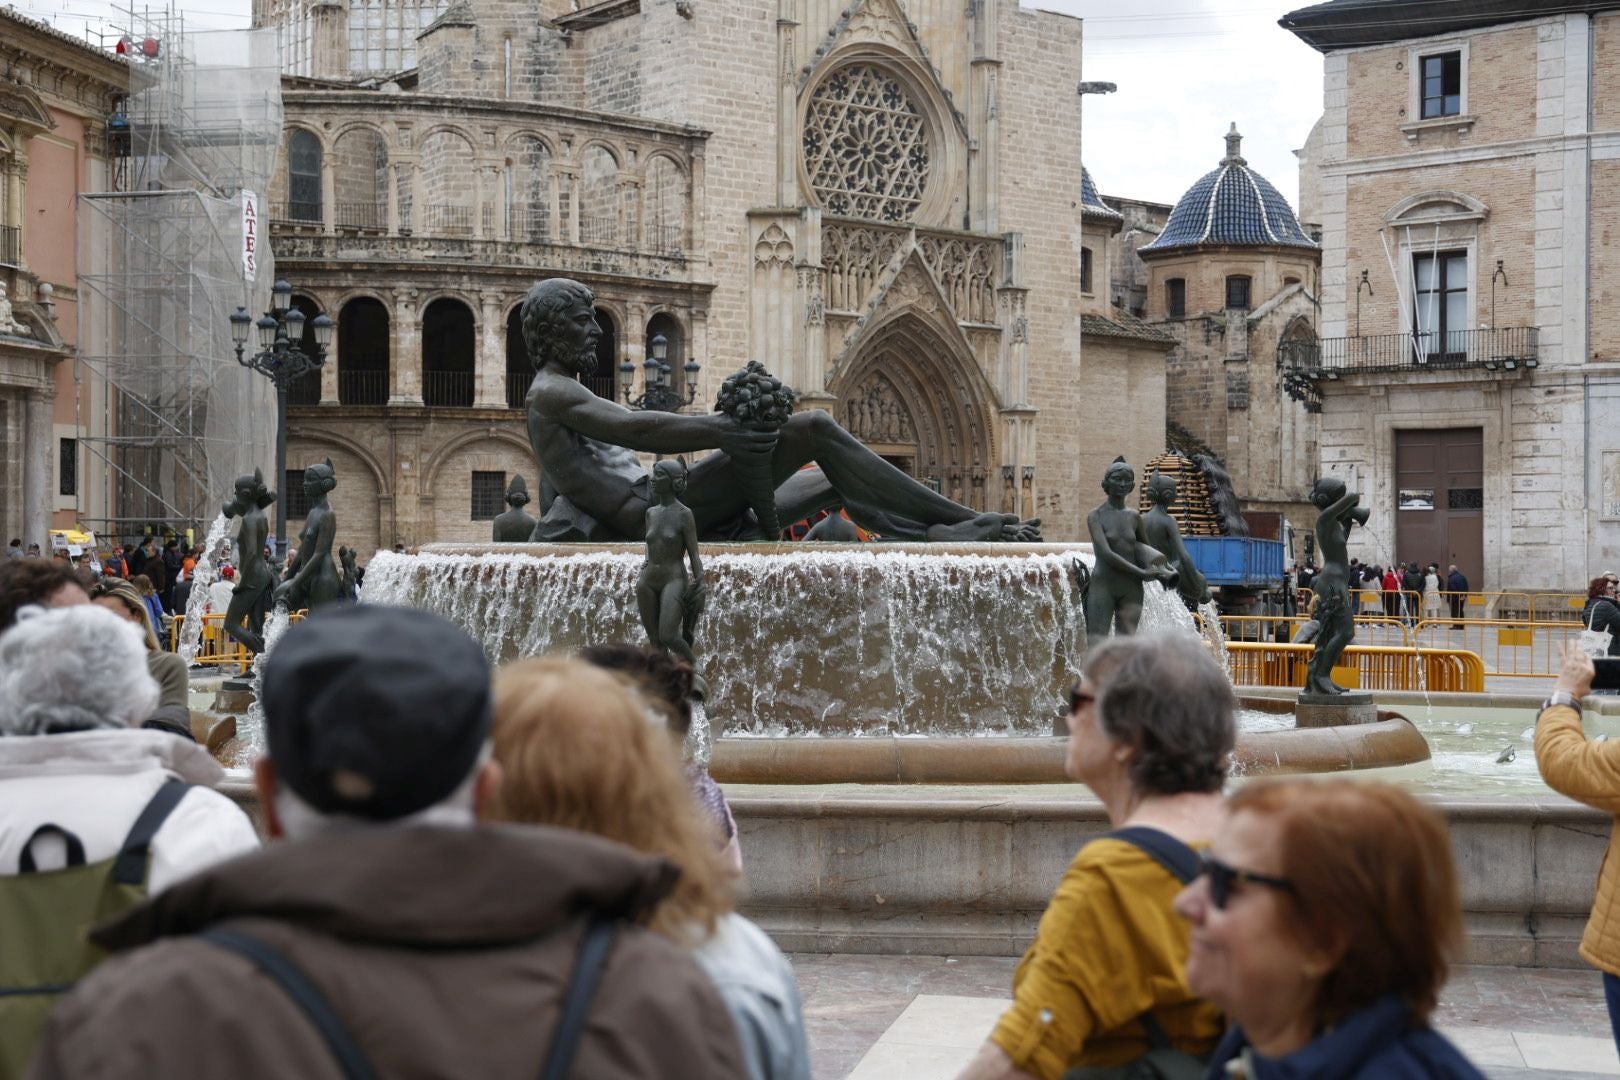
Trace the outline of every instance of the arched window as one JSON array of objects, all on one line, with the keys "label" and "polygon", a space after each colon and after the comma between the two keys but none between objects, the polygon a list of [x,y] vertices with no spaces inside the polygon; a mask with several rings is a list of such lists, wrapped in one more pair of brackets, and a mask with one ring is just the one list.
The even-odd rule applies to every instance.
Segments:
[{"label": "arched window", "polygon": [[439,298],[428,305],[423,315],[422,339],[423,401],[429,407],[470,407],[474,400],[475,358],[475,323],[473,314],[466,304],[451,298]]},{"label": "arched window", "polygon": [[474,236],[478,186],[474,164],[475,154],[473,145],[460,133],[441,129],[431,134],[422,142],[421,165],[418,171],[420,182],[420,224],[426,235],[445,237],[469,237]]},{"label": "arched window", "polygon": [[[321,371],[317,369],[307,373],[290,384],[288,390],[288,404],[296,406],[318,405],[321,397]],[[295,296],[292,301],[293,307],[305,316],[302,334],[298,344],[303,352],[312,359],[317,355],[313,321],[321,312],[319,305],[312,299],[306,296]]]},{"label": "arched window", "polygon": [[537,138],[523,137],[514,145],[509,174],[508,208],[509,236],[515,241],[546,242],[550,239],[551,177],[551,157],[546,145]]},{"label": "arched window", "polygon": [[597,347],[597,363],[593,374],[580,378],[595,395],[614,401],[617,393],[618,333],[616,323],[606,310],[597,307],[594,314],[601,331]]},{"label": "arched window", "polygon": [[677,166],[666,157],[654,157],[648,168],[644,199],[648,250],[656,254],[678,254],[685,250],[685,232],[686,210],[689,198],[685,176]]},{"label": "arched window", "polygon": [[895,222],[910,221],[922,202],[930,177],[932,146],[928,122],[904,85],[891,73],[873,64],[857,61],[834,71],[813,90],[803,133],[804,166],[813,192],[828,213]]},{"label": "arched window", "polygon": [[509,313],[506,324],[506,375],[507,403],[510,408],[523,409],[528,389],[532,382],[535,372],[529,360],[522,332],[521,319],[522,305],[518,305]]},{"label": "arched window", "polygon": [[684,365],[688,359],[684,335],[678,320],[666,313],[659,313],[647,323],[645,337],[648,355],[652,355],[654,338],[661,335],[665,340],[665,355],[664,362],[670,369],[670,385],[672,390],[684,398],[686,391]]},{"label": "arched window", "polygon": [[335,199],[334,218],[336,226],[367,230],[381,230],[387,223],[388,151],[382,136],[371,128],[355,128],[336,139],[333,150]]},{"label": "arched window", "polygon": [[619,202],[618,185],[618,164],[610,153],[601,147],[591,147],[584,156],[580,193],[580,241],[583,246],[612,247],[617,243]]},{"label": "arched window", "polygon": [[317,222],[322,221],[322,152],[319,140],[313,133],[303,129],[295,129],[289,140],[289,160],[288,219],[294,221]]},{"label": "arched window", "polygon": [[389,396],[390,340],[389,314],[384,304],[370,296],[350,300],[342,309],[338,326],[338,387],[340,403],[344,405],[377,406],[385,404]]}]

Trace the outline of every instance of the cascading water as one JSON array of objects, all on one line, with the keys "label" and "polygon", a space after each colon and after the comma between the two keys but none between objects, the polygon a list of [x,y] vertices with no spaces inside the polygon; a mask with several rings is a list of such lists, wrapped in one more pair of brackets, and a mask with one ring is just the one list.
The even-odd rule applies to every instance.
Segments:
[{"label": "cascading water", "polygon": [[275,645],[290,626],[290,617],[286,606],[278,604],[267,617],[264,628],[264,650],[254,658],[251,670],[253,702],[249,707],[244,722],[238,726],[237,735],[241,745],[237,765],[249,765],[265,752],[264,721],[262,698],[263,668]]},{"label": "cascading water", "polygon": [[712,734],[704,703],[695,700],[692,704],[692,721],[685,744],[685,756],[690,760],[705,768],[709,766],[712,750]]},{"label": "cascading water", "polygon": [[212,522],[202,545],[202,552],[193,568],[190,590],[177,651],[188,666],[193,662],[200,646],[204,617],[209,601],[209,590],[216,577],[216,557],[223,546],[230,519],[221,513]]},{"label": "cascading water", "polygon": [[[878,545],[816,548],[737,545],[702,549],[710,596],[695,644],[709,689],[709,723],[726,734],[1037,734],[1049,731],[1065,681],[1074,677],[1084,650],[1084,618],[1070,568],[1080,548],[1055,545]],[[367,568],[365,602],[410,606],[444,614],[479,640],[493,661],[573,651],[587,643],[646,640],[632,597],[644,552],[627,545],[503,551],[429,551],[412,557],[380,552]]]}]

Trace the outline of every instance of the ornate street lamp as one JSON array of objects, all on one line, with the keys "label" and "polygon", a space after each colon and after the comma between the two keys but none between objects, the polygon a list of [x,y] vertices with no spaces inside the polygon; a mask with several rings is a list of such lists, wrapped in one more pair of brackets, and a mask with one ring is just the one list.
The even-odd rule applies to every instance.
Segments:
[{"label": "ornate street lamp", "polygon": [[[287,399],[290,388],[294,383],[323,366],[336,329],[336,322],[324,314],[318,314],[309,324],[314,336],[313,356],[301,347],[307,316],[292,305],[293,286],[283,278],[272,285],[272,308],[256,320],[240,305],[229,316],[236,359],[239,364],[270,379],[277,394],[276,454],[275,482],[278,487],[284,484],[286,473]],[[284,492],[276,514],[276,547],[278,557],[285,554],[287,497]],[[244,353],[251,328],[256,328],[259,350],[250,356]]]},{"label": "ornate street lamp", "polygon": [[689,360],[684,366],[686,393],[684,397],[673,387],[672,369],[667,362],[668,342],[662,334],[657,334],[649,341],[649,354],[642,365],[644,390],[641,396],[632,398],[636,364],[628,360],[621,363],[618,368],[623,402],[632,409],[671,412],[677,412],[694,403],[697,390],[697,377],[702,367],[694,360]]}]

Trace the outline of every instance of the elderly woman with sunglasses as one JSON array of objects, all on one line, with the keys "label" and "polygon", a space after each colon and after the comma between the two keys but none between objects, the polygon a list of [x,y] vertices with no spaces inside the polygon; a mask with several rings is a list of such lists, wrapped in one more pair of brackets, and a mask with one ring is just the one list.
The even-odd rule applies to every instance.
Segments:
[{"label": "elderly woman with sunglasses", "polygon": [[1194,638],[1179,635],[1113,638],[1090,650],[1071,694],[1066,772],[1095,792],[1116,831],[1085,843],[1066,871],[1013,978],[1014,1002],[960,1080],[1012,1080],[1029,1076],[1055,1080],[1075,1068],[1115,1069],[1164,1050],[1200,1057],[1212,1050],[1224,1025],[1219,1012],[1189,989],[1184,974],[1188,951],[1188,925],[1172,911],[1172,901],[1199,865],[1193,847],[1207,843],[1222,817],[1221,792],[1234,742],[1235,699],[1226,677]]},{"label": "elderly woman with sunglasses", "polygon": [[1482,1076],[1429,1022],[1450,963],[1461,949],[1461,911],[1446,827],[1437,814],[1397,787],[1357,782],[1301,780],[1252,784],[1231,797],[1228,817],[1204,857],[1204,873],[1176,899],[1176,909],[1193,924],[1187,979],[1193,991],[1222,1008],[1234,1025],[1211,1058],[1210,1078],[1257,1080],[1310,1077],[1326,1080],[1433,1077],[1474,1078]]}]

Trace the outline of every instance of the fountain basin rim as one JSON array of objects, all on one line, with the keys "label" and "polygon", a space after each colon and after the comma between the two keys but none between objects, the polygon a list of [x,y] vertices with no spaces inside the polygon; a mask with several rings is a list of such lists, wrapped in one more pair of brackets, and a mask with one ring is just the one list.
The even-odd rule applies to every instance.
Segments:
[{"label": "fountain basin rim", "polygon": [[[705,556],[734,555],[778,556],[823,553],[858,553],[879,556],[897,554],[929,556],[1030,557],[1034,556],[1093,555],[1090,542],[1010,543],[931,543],[909,542],[828,543],[736,541],[699,543],[700,553]],[[638,542],[616,543],[437,543],[420,546],[419,554],[453,556],[527,555],[537,557],[557,557],[622,553],[645,554],[645,544]]]}]

